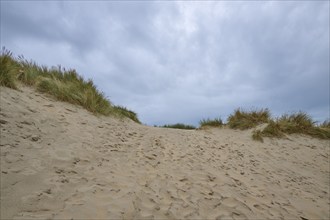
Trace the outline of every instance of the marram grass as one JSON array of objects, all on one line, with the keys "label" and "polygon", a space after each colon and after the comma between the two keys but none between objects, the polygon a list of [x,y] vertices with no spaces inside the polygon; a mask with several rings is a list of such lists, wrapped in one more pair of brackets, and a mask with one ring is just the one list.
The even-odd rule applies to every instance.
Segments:
[{"label": "marram grass", "polygon": [[[140,123],[136,113],[124,107],[113,105],[96,87],[91,80],[84,80],[74,69],[66,70],[60,66],[49,68],[44,66],[40,66],[34,62],[25,60],[22,56],[17,59],[13,57],[11,52],[3,48],[0,57],[0,86],[17,89],[19,84],[23,84],[34,87],[39,91],[54,96],[56,99],[74,104],[79,105],[96,114],[109,115],[116,115],[114,116],[129,118],[136,122]],[[323,139],[330,139],[330,121],[328,120],[319,125],[317,125],[308,114],[301,112],[290,114],[286,114],[276,119],[271,119],[270,111],[266,109],[247,111],[241,109],[237,109],[227,119],[229,128],[242,130],[253,128],[261,124],[268,124],[263,130],[254,130],[252,136],[253,140],[263,141],[263,137],[274,137],[279,138],[283,137],[287,134],[302,134]],[[200,127],[210,126],[215,127],[220,127],[224,125],[220,118],[214,119],[204,119],[200,121]],[[179,124],[165,125],[163,127],[186,129],[195,129],[195,127],[178,123]]]},{"label": "marram grass", "polygon": [[252,128],[260,124],[266,123],[269,121],[270,117],[270,111],[266,108],[267,109],[255,110],[247,111],[240,109],[236,109],[233,114],[231,114],[228,118],[228,124],[230,128],[243,130]]},{"label": "marram grass", "polygon": [[[271,118],[271,114],[268,108],[264,109],[247,111],[240,109],[236,109],[233,114],[230,115],[227,120],[227,124],[229,128],[243,130],[248,129],[255,128],[259,125],[263,124],[267,125],[262,129],[256,129],[252,131],[252,139],[263,142],[263,137],[276,138],[282,138],[287,135],[294,134],[302,134],[321,139],[330,139],[330,121],[328,120],[323,122],[322,124],[318,125],[313,121],[311,116],[306,113],[300,111],[296,113],[290,114],[285,114],[280,117],[275,119]],[[211,119],[204,119],[200,121],[200,127],[207,126],[214,126],[221,127],[223,124],[221,119],[209,120]]]},{"label": "marram grass", "polygon": [[221,118],[210,119],[208,118],[209,119],[204,119],[200,120],[200,122],[199,123],[201,128],[204,127],[221,127],[223,126],[223,122]]},{"label": "marram grass", "polygon": [[18,62],[12,59],[12,54],[10,51],[4,50],[3,50],[0,57],[0,85],[3,86],[15,89],[17,89],[16,80],[16,75],[19,70],[19,66]]},{"label": "marram grass", "polygon": [[263,139],[261,130],[254,130],[252,133],[252,139],[258,141],[263,142]]},{"label": "marram grass", "polygon": [[303,112],[296,113],[290,114],[285,114],[278,118],[274,120],[270,120],[266,127],[262,131],[258,130],[253,132],[252,139],[262,141],[264,137],[274,137],[279,138],[283,137],[287,134],[301,134],[308,135],[312,137],[323,139],[330,139],[330,128],[326,126],[328,126],[328,122],[326,121],[322,124],[318,126],[316,124],[308,114]]},{"label": "marram grass", "polygon": [[138,118],[136,113],[130,110],[125,107],[119,106],[113,106],[113,111],[114,109],[113,113],[121,117],[125,117],[129,118],[134,121],[138,123],[140,123],[139,119]]},{"label": "marram grass", "polygon": [[196,129],[196,127],[191,125],[187,125],[182,123],[178,123],[174,124],[167,124],[159,127],[167,128],[182,129],[188,130],[192,130]]},{"label": "marram grass", "polygon": [[63,101],[82,106],[92,113],[104,115],[112,115],[129,118],[136,122],[140,123],[136,113],[124,107],[115,106],[105,97],[103,93],[99,91],[91,80],[84,80],[74,69],[66,70],[60,66],[56,67],[48,68],[44,66],[38,66],[35,62],[26,60],[21,56],[17,59],[13,57],[11,52],[3,48],[0,57],[0,86],[3,86],[16,89],[19,83],[34,87],[40,92],[46,93],[52,95],[57,99]]}]

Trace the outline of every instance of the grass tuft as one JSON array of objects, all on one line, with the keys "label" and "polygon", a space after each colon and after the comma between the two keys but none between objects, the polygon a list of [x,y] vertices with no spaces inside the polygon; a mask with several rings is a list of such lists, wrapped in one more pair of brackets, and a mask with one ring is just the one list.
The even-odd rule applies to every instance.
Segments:
[{"label": "grass tuft", "polygon": [[1,71],[0,74],[0,85],[12,88],[17,89],[16,83],[20,82],[28,86],[35,87],[40,92],[50,94],[59,100],[82,106],[92,113],[106,115],[115,115],[129,118],[136,122],[140,123],[136,113],[124,107],[117,106],[113,106],[103,93],[99,91],[91,80],[85,80],[73,69],[66,70],[60,66],[56,67],[48,68],[44,66],[40,66],[34,62],[25,60],[23,56],[19,56],[18,59],[13,58],[11,52],[3,48],[0,58]]},{"label": "grass tuft", "polygon": [[170,124],[161,126],[159,127],[168,128],[181,129],[192,130],[196,129],[196,127],[191,125],[187,125],[182,123],[178,123],[174,124]]},{"label": "grass tuft", "polygon": [[207,119],[203,119],[199,122],[200,126],[200,127],[204,127],[208,126],[213,127],[221,127],[223,126],[223,122],[221,118],[209,119],[209,118]]},{"label": "grass tuft", "polygon": [[289,134],[298,133],[304,133],[315,125],[315,123],[310,116],[303,112],[297,112],[299,113],[294,113],[290,115],[286,114],[280,117],[277,121],[277,122],[281,128],[284,132]]},{"label": "grass tuft", "polygon": [[130,110],[125,107],[119,106],[114,106],[115,114],[129,118],[134,121],[138,123],[141,123],[138,118],[137,114],[134,112]]},{"label": "grass tuft", "polygon": [[262,131],[260,130],[254,130],[252,135],[252,139],[258,141],[263,142]]},{"label": "grass tuft", "polygon": [[261,131],[261,135],[265,137],[275,137],[280,138],[284,136],[284,132],[279,123],[275,122],[276,121],[271,120],[265,128]]},{"label": "grass tuft", "polygon": [[257,110],[245,111],[241,109],[236,109],[234,113],[228,117],[228,124],[230,128],[243,130],[248,129],[255,127],[260,124],[267,123],[270,119],[270,112],[267,108],[265,109]]},{"label": "grass tuft", "polygon": [[[299,113],[294,113],[290,115],[286,114],[275,120],[271,120],[267,126],[261,131],[260,135],[264,137],[282,137],[286,134],[303,134],[322,139],[330,139],[330,129],[326,127],[317,126],[316,127],[315,123],[309,115],[303,112],[297,112]],[[328,124],[323,124],[325,126]]]},{"label": "grass tuft", "polygon": [[17,62],[12,58],[12,53],[4,48],[3,48],[1,52],[0,61],[0,86],[3,86],[8,87],[13,89],[17,89],[16,81],[15,76],[16,78],[16,72],[18,72],[19,68],[19,66]]}]

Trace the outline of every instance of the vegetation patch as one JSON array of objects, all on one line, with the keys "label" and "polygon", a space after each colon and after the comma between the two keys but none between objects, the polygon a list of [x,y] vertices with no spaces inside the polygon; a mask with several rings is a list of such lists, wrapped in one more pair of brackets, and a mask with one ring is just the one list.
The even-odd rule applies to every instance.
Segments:
[{"label": "vegetation patch", "polygon": [[[16,58],[13,57],[11,52],[3,48],[0,57],[0,86],[8,87],[17,90],[19,83],[36,88],[40,92],[50,94],[59,100],[82,106],[92,113],[106,115],[113,115],[115,116],[129,118],[136,122],[140,123],[137,114],[125,107],[113,105],[105,96],[102,92],[99,91],[91,80],[85,80],[73,69],[66,70],[60,66],[49,68],[45,66],[40,66],[34,62],[25,60],[23,56]],[[262,130],[254,130],[252,136],[253,140],[263,141],[263,137],[282,137],[286,134],[303,134],[322,139],[330,139],[330,121],[328,120],[318,126],[307,113],[301,112],[290,114],[286,114],[276,119],[271,119],[270,110],[264,109],[247,111],[240,109],[236,109],[228,118],[228,125],[230,128],[243,130],[253,128],[261,124],[267,123],[267,126]],[[220,117],[213,119],[204,119],[200,121],[200,127],[221,127],[224,125]],[[196,129],[194,126],[179,123],[175,124],[162,126],[160,127],[183,129]]]},{"label": "vegetation patch", "polygon": [[258,141],[263,142],[262,131],[260,130],[254,130],[252,134],[252,139]]},{"label": "vegetation patch", "polygon": [[[282,116],[275,122],[279,128],[283,133],[290,134],[304,134],[319,138],[324,139],[330,138],[330,129],[325,126],[326,127],[317,126],[316,124],[309,115],[303,112],[297,112],[299,113],[294,113],[290,115],[286,114]],[[326,122],[324,122],[323,125],[326,125]]]},{"label": "vegetation patch", "polygon": [[297,112],[299,113],[287,114],[283,115],[279,118],[275,120],[271,120],[268,124],[262,131],[258,131],[254,132],[252,136],[254,140],[259,140],[263,137],[276,137],[278,138],[283,137],[287,134],[303,134],[322,139],[330,139],[330,130],[328,122],[326,121],[322,124],[318,126],[316,124],[309,115],[303,112]]},{"label": "vegetation patch", "polygon": [[15,89],[17,89],[16,80],[16,74],[18,73],[19,69],[19,63],[12,59],[12,54],[10,51],[4,50],[1,55],[0,58],[0,86],[3,86]]},{"label": "vegetation patch", "polygon": [[137,114],[134,112],[130,110],[125,107],[121,106],[113,106],[114,112],[114,114],[119,116],[120,117],[125,117],[129,118],[134,121],[138,123],[141,123],[138,118]]},{"label": "vegetation patch", "polygon": [[85,80],[73,69],[66,70],[60,66],[49,68],[45,66],[39,66],[34,62],[25,60],[23,56],[17,58],[13,58],[12,53],[6,49],[2,49],[0,60],[0,86],[4,86],[10,88],[17,89],[18,82],[30,86],[34,87],[40,92],[50,94],[59,100],[82,106],[92,113],[99,114],[107,116],[112,115],[129,118],[136,122],[140,123],[136,113],[124,107],[119,106],[115,106],[107,99],[103,93],[99,91],[91,80]]},{"label": "vegetation patch", "polygon": [[191,125],[187,125],[182,123],[177,123],[175,124],[170,124],[161,126],[159,127],[167,128],[182,129],[188,130],[192,130],[196,129],[196,127]]},{"label": "vegetation patch", "polygon": [[221,118],[217,118],[213,119],[203,119],[199,122],[200,126],[200,127],[204,127],[208,126],[213,127],[221,127],[223,126],[223,122]]},{"label": "vegetation patch", "polygon": [[278,123],[273,120],[271,120],[265,128],[261,131],[261,135],[264,137],[275,137],[279,138],[284,137],[284,132]]},{"label": "vegetation patch", "polygon": [[265,109],[257,110],[245,111],[241,109],[234,110],[234,114],[231,114],[228,118],[228,124],[230,128],[243,130],[252,128],[264,123],[268,123],[271,115],[269,110],[267,108]]},{"label": "vegetation patch", "polygon": [[252,133],[252,139],[263,142],[263,137],[274,137],[279,138],[283,137],[287,134],[303,134],[322,139],[330,139],[330,124],[329,120],[324,122],[320,125],[316,125],[316,124],[309,115],[303,112],[299,112],[291,114],[285,114],[280,117],[276,119],[272,119],[269,109],[254,110],[250,111],[245,111],[241,109],[237,109],[233,114],[228,117],[228,124],[230,128],[243,130],[253,128],[261,124],[267,123],[267,125],[264,129],[260,130],[254,130]]}]

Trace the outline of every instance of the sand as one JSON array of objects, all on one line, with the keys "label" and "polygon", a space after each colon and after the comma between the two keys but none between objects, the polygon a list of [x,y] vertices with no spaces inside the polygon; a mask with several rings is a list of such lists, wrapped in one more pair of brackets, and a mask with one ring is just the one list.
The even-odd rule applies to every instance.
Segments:
[{"label": "sand", "polygon": [[0,114],[1,136],[1,219],[239,219],[329,219],[330,151],[329,140],[321,140],[299,135],[293,135],[283,139],[265,139],[264,143],[254,141],[250,138],[252,130],[238,131],[225,128],[220,129],[182,130],[150,127],[137,124],[128,120],[121,120],[110,117],[95,116],[81,107],[57,101],[50,97],[36,92],[32,88],[24,87],[19,91],[1,87],[1,109]]}]

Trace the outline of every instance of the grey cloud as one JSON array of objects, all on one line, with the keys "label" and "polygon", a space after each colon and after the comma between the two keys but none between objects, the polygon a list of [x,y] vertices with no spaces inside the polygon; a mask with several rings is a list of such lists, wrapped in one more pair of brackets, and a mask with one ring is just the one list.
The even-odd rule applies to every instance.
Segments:
[{"label": "grey cloud", "polygon": [[227,117],[236,107],[270,107],[276,115],[287,111],[300,110],[309,111],[317,120],[329,117],[329,2],[295,2],[233,2],[78,2],[1,2],[1,44],[21,54],[27,54],[36,60],[49,63],[53,60],[52,65],[65,64],[75,68],[87,78],[92,78],[100,89],[116,104],[127,106],[137,112],[146,124],[157,124],[181,122],[196,124],[202,117]]},{"label": "grey cloud", "polygon": [[48,44],[53,44],[58,43],[70,45],[70,48],[78,55],[82,53],[86,53],[93,48],[97,47],[98,37],[98,32],[100,31],[95,23],[96,13],[92,13],[88,7],[80,7],[76,4],[70,7],[62,2],[31,2],[3,2],[2,18],[4,21],[4,35],[10,35],[12,39],[8,38],[9,40],[23,43],[31,39],[37,39],[40,43],[44,42]]}]

